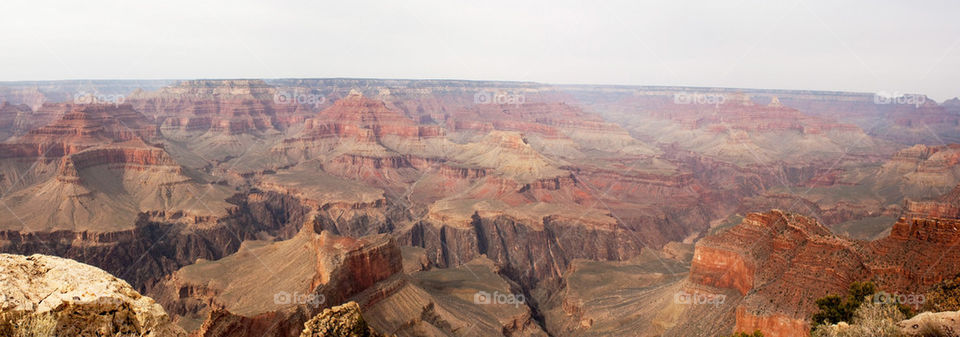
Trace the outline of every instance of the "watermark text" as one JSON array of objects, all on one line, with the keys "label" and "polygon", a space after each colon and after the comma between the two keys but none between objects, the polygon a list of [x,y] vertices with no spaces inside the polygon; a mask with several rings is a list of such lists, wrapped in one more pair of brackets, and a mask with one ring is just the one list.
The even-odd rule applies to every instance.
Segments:
[{"label": "watermark text", "polygon": [[514,305],[516,308],[525,303],[525,296],[521,294],[517,294],[501,293],[497,291],[491,293],[483,291],[478,291],[474,296],[474,304],[501,304]]}]

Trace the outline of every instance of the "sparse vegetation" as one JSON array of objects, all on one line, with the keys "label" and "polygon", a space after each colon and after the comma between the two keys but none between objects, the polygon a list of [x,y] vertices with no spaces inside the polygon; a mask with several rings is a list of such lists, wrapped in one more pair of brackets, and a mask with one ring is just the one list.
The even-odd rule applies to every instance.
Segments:
[{"label": "sparse vegetation", "polygon": [[875,303],[868,301],[863,303],[855,311],[850,324],[845,321],[837,324],[822,324],[817,326],[810,334],[814,337],[899,337],[904,335],[896,324],[906,317],[900,310],[897,305],[886,303]]},{"label": "sparse vegetation", "polygon": [[51,314],[25,314],[21,312],[7,312],[0,315],[0,336],[23,337],[41,337],[54,336],[58,322],[55,316]]},{"label": "sparse vegetation", "polygon": [[[816,300],[819,311],[814,314],[811,319],[812,323],[812,329],[816,330],[818,326],[826,324],[836,324],[842,322],[850,323],[855,321],[855,316],[868,299],[878,293],[878,288],[871,282],[868,281],[864,282],[855,282],[851,284],[846,295],[841,295],[831,294]],[[884,307],[889,306],[899,311],[901,316],[908,317],[913,316],[914,312],[912,308],[901,303],[887,303]],[[870,310],[876,310],[872,306]]]},{"label": "sparse vegetation", "polygon": [[764,337],[763,333],[759,330],[756,330],[752,333],[739,332],[729,336],[730,337]]},{"label": "sparse vegetation", "polygon": [[831,294],[816,300],[819,311],[813,315],[812,320],[814,328],[822,324],[835,324],[841,322],[851,322],[855,312],[867,297],[871,296],[877,292],[877,288],[873,283],[869,282],[855,282],[851,284],[847,295],[845,296]]},{"label": "sparse vegetation", "polygon": [[946,311],[956,311],[960,310],[960,275],[956,275],[935,285],[929,292],[925,294],[923,309],[925,311],[939,312]]}]

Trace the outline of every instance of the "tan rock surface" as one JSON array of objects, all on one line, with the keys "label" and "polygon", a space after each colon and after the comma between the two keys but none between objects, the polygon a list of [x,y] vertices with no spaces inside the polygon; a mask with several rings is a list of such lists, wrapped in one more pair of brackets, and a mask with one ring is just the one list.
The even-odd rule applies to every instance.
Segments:
[{"label": "tan rock surface", "polygon": [[897,324],[901,331],[908,336],[930,336],[932,332],[940,333],[935,336],[954,337],[960,336],[960,312],[956,311],[949,312],[927,312],[921,313],[909,319],[901,321]]},{"label": "tan rock surface", "polygon": [[32,333],[68,336],[185,336],[183,331],[171,323],[163,308],[150,298],[141,295],[125,282],[97,268],[67,259],[42,255],[27,256],[0,254],[0,335]]},{"label": "tan rock surface", "polygon": [[356,302],[349,302],[342,305],[326,309],[306,323],[303,331],[300,336],[303,337],[380,337],[385,335],[378,333],[370,327],[369,327],[361,314],[360,309]]}]

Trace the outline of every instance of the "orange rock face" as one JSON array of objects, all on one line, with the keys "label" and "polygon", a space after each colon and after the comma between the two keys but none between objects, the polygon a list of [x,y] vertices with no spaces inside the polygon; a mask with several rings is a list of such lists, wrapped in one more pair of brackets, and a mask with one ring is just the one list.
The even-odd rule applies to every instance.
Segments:
[{"label": "orange rock face", "polygon": [[960,185],[938,199],[918,201],[906,200],[904,214],[892,228],[890,236],[890,240],[908,240],[912,239],[942,243],[951,243],[960,240],[960,234],[955,233],[960,226]]},{"label": "orange rock face", "polygon": [[714,236],[705,238],[697,244],[689,278],[693,283],[716,288],[735,289],[745,296],[737,303],[728,304],[737,306],[735,331],[751,332],[758,328],[768,336],[806,336],[809,330],[808,318],[816,309],[814,300],[831,293],[842,293],[851,282],[871,280],[887,292],[921,293],[944,277],[960,272],[960,253],[952,252],[950,247],[960,241],[960,220],[956,216],[956,195],[960,195],[956,189],[940,199],[922,202],[907,202],[907,211],[893,227],[888,237],[870,242],[856,241],[836,236],[811,218],[777,211],[749,214],[741,224]]},{"label": "orange rock face", "polygon": [[696,248],[691,268],[690,280],[696,283],[721,288],[731,288],[736,289],[743,295],[753,288],[755,269],[753,261],[747,261],[744,256],[727,250],[717,249],[702,245]]}]

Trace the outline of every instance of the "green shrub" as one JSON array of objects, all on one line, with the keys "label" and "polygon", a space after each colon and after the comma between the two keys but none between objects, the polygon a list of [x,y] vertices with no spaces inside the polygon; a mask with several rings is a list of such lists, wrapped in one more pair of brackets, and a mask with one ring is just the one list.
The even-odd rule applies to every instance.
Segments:
[{"label": "green shrub", "polygon": [[759,330],[755,330],[754,332],[749,334],[744,332],[739,332],[729,336],[732,337],[764,337],[763,333]]},{"label": "green shrub", "polygon": [[866,298],[871,296],[877,292],[877,287],[871,282],[855,282],[850,285],[847,296],[835,295],[831,294],[816,300],[816,304],[819,310],[812,317],[813,329],[822,324],[833,324],[841,322],[850,322],[853,318],[855,312],[860,306]]}]

